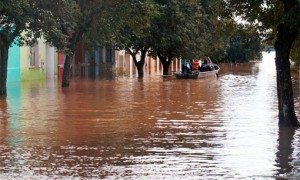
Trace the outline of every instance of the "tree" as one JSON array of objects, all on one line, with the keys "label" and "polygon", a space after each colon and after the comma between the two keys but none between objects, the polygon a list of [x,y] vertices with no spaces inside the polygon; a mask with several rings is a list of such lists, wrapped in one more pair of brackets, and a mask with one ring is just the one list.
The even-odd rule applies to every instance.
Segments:
[{"label": "tree", "polygon": [[152,38],[150,32],[153,27],[151,25],[151,21],[154,17],[158,16],[158,6],[151,0],[138,1],[136,0],[132,0],[126,2],[122,4],[122,6],[119,11],[119,17],[116,18],[119,25],[120,25],[116,35],[117,39],[116,43],[119,48],[124,49],[129,52],[137,69],[138,74],[138,78],[143,78],[144,74],[143,69],[145,63],[145,59],[148,51],[152,46]]},{"label": "tree", "polygon": [[[45,11],[49,13],[41,13],[40,8],[34,13],[38,14],[39,13],[43,15],[40,20],[36,20],[40,25],[43,29],[42,33],[46,40],[60,51],[65,53],[66,57],[64,64],[64,68],[62,82],[62,87],[69,86],[69,81],[70,63],[74,53],[76,44],[78,43],[82,31],[75,31],[76,28],[81,26],[83,23],[79,23],[81,18],[80,9],[79,5],[73,0],[64,0],[66,1],[58,0],[36,0],[35,5],[38,7],[42,7],[42,10],[47,10]],[[83,22],[88,23],[90,22]]]},{"label": "tree", "polygon": [[[0,2],[0,96],[4,96],[7,94],[6,89],[7,74],[8,52],[9,47],[14,43],[18,45],[31,44],[44,33],[47,40],[49,37],[49,42],[53,44],[57,42],[64,42],[66,36],[58,29],[61,23],[67,23],[63,14],[59,15],[55,13],[57,9],[63,10],[68,13],[73,11],[73,8],[68,9],[70,6],[70,0],[63,1],[57,0],[53,0],[49,1],[45,0],[6,0]],[[70,23],[68,26],[72,27]],[[53,4],[49,4],[50,1]],[[53,7],[52,9],[48,7]]]},{"label": "tree", "polygon": [[200,57],[203,50],[207,41],[206,40],[209,35],[208,30],[208,26],[204,22],[204,18],[203,14],[201,10],[200,2],[197,0],[180,1],[178,0],[164,1],[158,0],[154,1],[159,5],[160,16],[154,18],[151,23],[152,48],[150,52],[151,56],[155,57],[157,56],[163,65],[163,74],[165,75],[169,74],[169,66],[174,58],[186,58],[190,59]]},{"label": "tree", "polygon": [[245,20],[249,22],[262,32],[264,32],[265,37],[272,38],[275,40],[274,46],[276,51],[275,64],[276,64],[277,80],[278,110],[279,108],[279,126],[298,126],[300,125],[295,114],[293,94],[292,84],[290,72],[290,64],[289,60],[292,47],[299,35],[300,21],[300,0],[249,0],[244,1],[236,0],[228,0],[228,8],[232,11],[234,16],[241,16]]},{"label": "tree", "polygon": [[227,49],[227,54],[224,58],[224,61],[237,62],[249,62],[250,60],[254,60],[260,57],[261,51],[262,50],[260,37],[258,32],[247,25],[245,25],[237,24],[233,35],[230,37],[229,46]]},{"label": "tree", "polygon": [[234,35],[236,27],[236,23],[230,18],[229,19],[228,11],[226,11],[225,6],[226,5],[223,0],[217,0],[213,1],[205,0],[201,0],[202,12],[203,13],[205,18],[204,21],[208,28],[207,32],[205,45],[203,51],[204,55],[209,55],[213,60],[218,62],[226,56],[226,50],[229,46],[230,40],[230,38]]},{"label": "tree", "polygon": [[76,17],[74,21],[76,22],[76,26],[72,28],[71,28],[67,26],[61,26],[61,32],[62,30],[67,37],[68,35],[67,41],[65,44],[65,51],[62,51],[65,53],[66,57],[65,57],[63,73],[62,80],[62,87],[68,87],[69,85],[71,62],[75,53],[75,49],[77,44],[81,42],[83,39],[84,33],[85,35],[88,31],[90,27],[91,28],[93,20],[97,15],[96,10],[97,5],[97,1],[90,0],[90,1],[81,0],[77,0],[73,2],[76,2],[79,7],[79,13]]},{"label": "tree", "polygon": [[67,48],[68,52],[66,55],[62,80],[62,87],[68,87],[69,85],[70,69],[71,61],[75,52],[75,48],[78,43],[83,43],[87,44],[90,49],[95,47],[114,46],[116,39],[116,35],[119,28],[118,27],[120,26],[116,20],[116,16],[121,5],[127,1],[123,0],[116,0],[112,1],[108,0],[74,0],[79,7],[80,12],[75,21],[77,25],[73,28],[69,28],[65,33],[69,36],[67,44]]},{"label": "tree", "polygon": [[[122,6],[118,11],[113,11],[116,16],[112,18],[111,17],[113,24],[120,24],[115,30],[116,34],[112,37],[116,37],[116,46],[122,49],[126,49],[130,53],[137,68],[139,77],[143,77],[143,68],[145,61],[146,52],[154,58],[160,57],[159,58],[163,65],[164,74],[169,74],[169,66],[174,58],[187,58],[191,59],[199,57],[207,52],[211,52],[211,49],[223,49],[220,40],[222,30],[215,28],[224,22],[215,19],[219,19],[215,13],[213,17],[211,15],[213,11],[211,10],[209,16],[201,7],[201,1],[197,0],[180,1],[176,0],[169,1],[151,0],[138,1],[134,0],[130,1],[125,1]],[[219,23],[211,23],[210,28],[208,25],[213,18]],[[138,61],[137,56],[140,52],[141,54],[140,58]],[[208,9],[213,9],[216,5],[213,7],[206,7]],[[217,6],[223,1],[218,1]],[[211,3],[202,3],[206,5]],[[215,34],[211,34],[214,30]],[[215,37],[213,41],[211,40]]]},{"label": "tree", "polygon": [[[145,63],[145,59],[148,51],[148,46],[139,46],[141,47],[133,48],[133,46],[131,50],[131,48],[126,48],[126,49],[130,54],[132,56],[133,60],[134,63],[137,68],[138,74],[138,78],[142,78],[144,77],[144,73],[143,68]],[[138,59],[138,54],[141,53],[140,55],[140,59]]]},{"label": "tree", "polygon": [[18,0],[19,1],[10,0],[7,1],[1,1],[0,4],[0,41],[0,96],[5,96],[7,92],[6,91],[7,72],[8,54],[8,50],[11,44],[15,41],[16,37],[20,35],[22,31],[26,30],[27,28],[26,24],[31,24],[32,20],[29,13],[30,9],[29,1],[24,1]]}]

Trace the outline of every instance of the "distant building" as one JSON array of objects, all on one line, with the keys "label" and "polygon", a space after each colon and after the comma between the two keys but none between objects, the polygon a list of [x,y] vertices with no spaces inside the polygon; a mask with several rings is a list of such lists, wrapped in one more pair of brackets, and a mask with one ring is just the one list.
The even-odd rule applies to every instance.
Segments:
[{"label": "distant building", "polygon": [[[120,76],[123,76],[138,77],[136,67],[130,54],[124,50],[120,50],[122,51],[116,51],[115,54],[115,66],[116,74]],[[149,56],[146,56],[145,61],[144,70],[144,74],[145,76],[150,75],[161,75],[163,74],[163,70],[162,63],[161,65],[159,58],[155,59]],[[177,60],[173,60],[169,68],[170,74],[173,72],[180,70],[180,66],[181,62],[179,59],[175,59]],[[138,54],[138,59],[141,59],[139,58],[140,54]]]}]

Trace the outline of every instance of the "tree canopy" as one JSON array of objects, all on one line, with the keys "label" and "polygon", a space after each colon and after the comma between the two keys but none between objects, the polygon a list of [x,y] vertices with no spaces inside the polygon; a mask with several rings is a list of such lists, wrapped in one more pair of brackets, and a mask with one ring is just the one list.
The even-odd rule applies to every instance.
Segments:
[{"label": "tree canopy", "polygon": [[262,47],[260,37],[258,32],[254,29],[248,26],[249,25],[236,24],[236,27],[229,39],[229,45],[226,51],[226,54],[222,61],[229,62],[247,62],[250,60],[256,60],[261,58],[260,55],[261,55]]},{"label": "tree canopy", "polygon": [[[73,17],[75,16],[76,8],[76,4],[71,0],[67,0],[63,1],[59,0],[6,0],[0,2],[1,21],[0,22],[1,28],[0,30],[1,38],[6,40],[10,43],[15,42],[20,44],[18,45],[29,44],[35,40],[43,35],[49,43],[53,44],[59,42],[63,42],[66,37],[63,32],[59,29],[62,25],[66,28],[72,29],[74,26]],[[14,41],[16,37],[18,37],[18,41]]]},{"label": "tree canopy", "polygon": [[205,40],[205,33],[207,33],[207,26],[204,22],[200,4],[197,0],[180,1],[174,0],[169,1],[157,1],[160,8],[160,15],[154,18],[151,23],[151,35],[153,39],[153,49],[151,53],[155,56],[158,55],[167,57],[171,55],[175,58],[181,58],[179,57],[188,58],[195,58],[195,56],[199,56],[199,52],[203,49]]},{"label": "tree canopy", "polygon": [[1,0],[0,3],[0,96],[6,96],[7,63],[8,59],[8,48],[14,43],[20,45],[33,43],[43,34],[47,41],[57,47],[63,47],[68,37],[61,29],[61,27],[72,29],[74,25],[73,20],[76,10],[76,6],[72,0],[64,0],[66,1],[56,0]]},{"label": "tree canopy", "polygon": [[201,10],[200,2],[197,0],[180,1],[176,0],[166,1],[161,1],[157,0],[159,1],[155,1],[159,6],[160,16],[154,18],[151,22],[151,35],[153,43],[152,46],[153,46],[150,53],[153,57],[159,57],[159,60],[162,62],[164,70],[164,74],[168,74],[168,68],[173,58],[196,58],[200,56],[201,52],[205,46],[205,41],[207,30],[207,26],[204,22],[204,17]]}]

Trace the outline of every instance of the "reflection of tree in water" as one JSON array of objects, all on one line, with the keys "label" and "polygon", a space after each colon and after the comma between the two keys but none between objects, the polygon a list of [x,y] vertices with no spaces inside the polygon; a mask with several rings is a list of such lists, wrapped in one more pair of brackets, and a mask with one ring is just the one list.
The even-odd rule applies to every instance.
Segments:
[{"label": "reflection of tree in water", "polygon": [[294,136],[295,132],[296,129],[292,128],[280,128],[279,130],[279,134],[278,143],[279,143],[278,147],[278,151],[276,154],[277,159],[276,160],[277,166],[279,167],[277,175],[282,176],[284,176],[291,173],[293,169],[293,165],[291,163],[293,157],[292,156],[294,149],[293,144],[294,140]]},{"label": "reflection of tree in water", "polygon": [[294,129],[294,134],[295,134],[293,139],[292,140],[291,145],[291,149],[293,150],[289,160],[290,160],[290,164],[292,167],[291,171],[290,176],[295,179],[299,179],[300,175],[300,148],[299,144],[300,136],[299,132],[300,133],[299,129]]},{"label": "reflection of tree in water", "polygon": [[[0,98],[0,145],[6,144],[5,143],[5,142],[8,132],[7,133],[8,119],[9,117],[7,113],[7,102],[5,98]],[[0,159],[0,168],[1,166],[1,160],[3,159]],[[2,155],[2,151],[0,147],[0,151]]]},{"label": "reflection of tree in water", "polygon": [[248,63],[233,63],[229,64],[225,63],[223,64],[219,64],[220,68],[221,66],[221,70],[220,73],[223,74],[236,74],[249,75],[253,75],[257,74],[259,69],[258,67],[258,63],[252,62]]},{"label": "reflection of tree in water", "polygon": [[20,83],[13,83],[8,86],[7,89],[8,94],[6,98],[0,98],[0,156],[1,154],[0,161],[0,172],[13,172],[11,171],[17,172],[17,167],[20,160],[20,155],[16,151],[17,147],[19,147],[21,140],[22,136],[21,136],[19,131],[21,127],[20,116],[21,107],[20,94],[21,93],[20,88]]}]

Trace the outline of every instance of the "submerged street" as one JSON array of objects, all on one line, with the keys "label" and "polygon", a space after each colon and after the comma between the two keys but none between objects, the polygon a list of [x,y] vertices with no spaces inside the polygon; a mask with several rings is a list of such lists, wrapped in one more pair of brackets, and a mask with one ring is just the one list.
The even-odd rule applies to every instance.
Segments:
[{"label": "submerged street", "polygon": [[[62,89],[57,81],[51,80],[7,84],[7,99],[0,99],[0,179],[122,179],[230,179],[253,178],[300,177],[300,166],[299,151],[300,129],[278,129],[278,118],[275,62],[273,53],[263,53],[263,62],[242,64],[220,64],[219,78],[213,78],[194,80],[177,80],[173,77],[152,76],[146,77],[141,81],[136,78],[130,78],[120,77],[114,80],[86,80],[72,79],[69,89]],[[294,91],[296,112],[300,120],[300,105],[299,74],[293,74]]]}]

